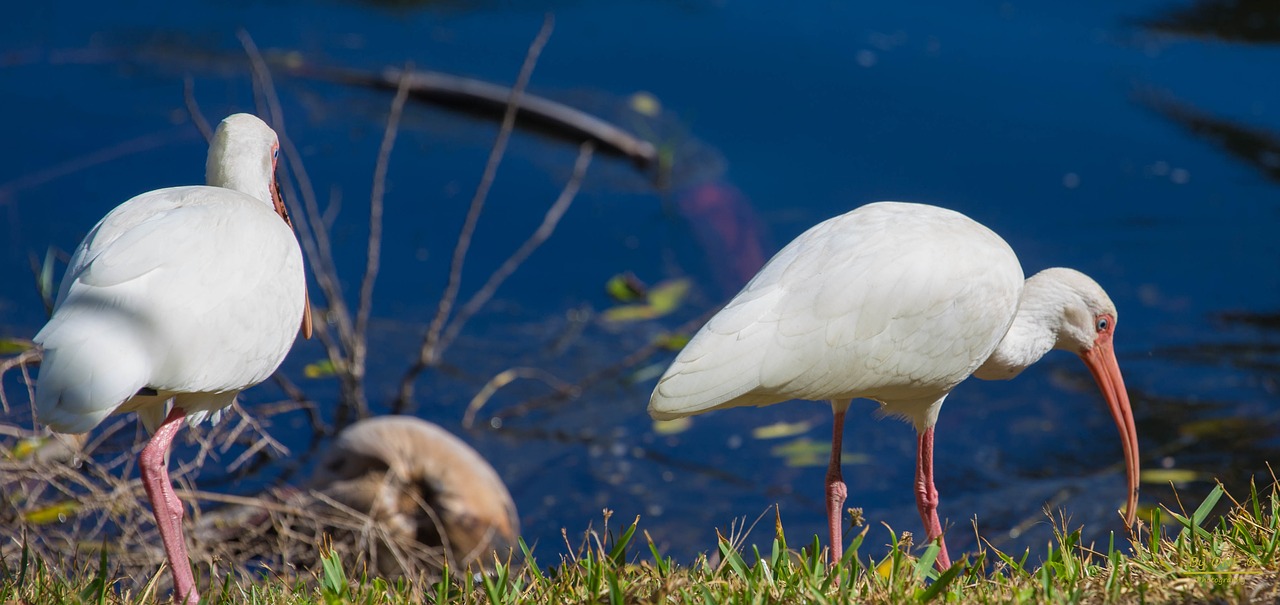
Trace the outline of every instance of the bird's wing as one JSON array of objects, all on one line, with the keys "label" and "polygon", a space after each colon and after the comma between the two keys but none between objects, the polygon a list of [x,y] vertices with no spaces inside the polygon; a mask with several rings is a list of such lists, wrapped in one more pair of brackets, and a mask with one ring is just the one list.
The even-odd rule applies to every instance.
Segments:
[{"label": "bird's wing", "polygon": [[[1015,309],[1022,273],[1009,246],[988,230],[976,237],[969,229],[953,229],[952,221],[982,227],[954,212],[932,217],[930,206],[922,218],[913,205],[893,205],[885,209],[869,206],[817,225],[789,244],[719,313],[690,342],[660,381],[650,402],[650,412],[656,418],[671,418],[721,407],[768,404],[789,399],[825,399],[855,397],[896,397],[945,392],[981,362],[979,349],[996,345]],[[984,310],[981,301],[997,295],[1011,300]],[[998,292],[983,292],[999,281]]]},{"label": "bird's wing", "polygon": [[132,323],[152,358],[151,377],[147,385],[159,390],[190,392],[238,390],[266,378],[275,369],[292,342],[302,318],[304,282],[299,246],[290,229],[268,206],[248,196],[226,189],[196,186],[157,190],[135,197],[105,216],[75,252],[63,282],[53,321],[88,316],[123,318]]}]

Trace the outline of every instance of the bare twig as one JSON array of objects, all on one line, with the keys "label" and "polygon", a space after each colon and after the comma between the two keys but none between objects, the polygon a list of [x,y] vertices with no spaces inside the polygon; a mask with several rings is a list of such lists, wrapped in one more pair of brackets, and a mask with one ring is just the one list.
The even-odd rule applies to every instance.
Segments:
[{"label": "bare twig", "polygon": [[[305,167],[301,154],[288,135],[277,93],[268,67],[252,38],[245,30],[239,30],[238,36],[250,60],[256,89],[262,98],[263,113],[269,114],[269,121],[276,132],[288,163],[289,172],[296,183],[305,212],[299,207],[293,195],[286,196],[291,214],[305,218],[294,222],[308,262],[326,303],[325,320],[314,323],[315,329],[339,380],[342,389],[344,409],[351,407],[361,411],[367,408],[361,382],[350,372],[348,354],[356,338],[351,316],[342,293],[343,289],[333,259],[331,242],[319,208],[313,184]],[[336,339],[329,337],[328,330],[330,322],[338,332]]]},{"label": "bare twig", "polygon": [[184,127],[178,127],[137,137],[93,151],[43,169],[24,173],[22,177],[0,184],[0,206],[10,202],[14,193],[41,185],[92,167],[125,157],[165,146],[189,138],[190,132]]},{"label": "bare twig", "polygon": [[462,419],[462,426],[470,429],[473,425],[476,413],[481,409],[496,392],[517,379],[534,379],[542,381],[562,393],[574,390],[575,387],[544,370],[538,368],[524,367],[514,367],[503,371],[491,378],[469,403]]},{"label": "bare twig", "polygon": [[[15,367],[19,367],[23,373],[24,381],[27,385],[30,395],[30,382],[29,375],[26,370],[26,365],[37,363],[42,359],[42,351],[32,343],[31,347],[11,357],[0,360],[0,381],[2,381],[4,374]],[[0,386],[0,406],[6,414],[11,413],[5,390]]]},{"label": "bare twig", "polygon": [[[379,266],[382,231],[383,203],[390,157],[397,135],[401,117],[408,94],[409,75],[412,71],[412,65],[407,65],[399,87],[393,100],[375,166],[370,201],[370,225],[365,272],[362,282],[354,332],[354,339],[348,352],[351,358],[350,369],[356,380],[361,380],[364,374],[367,355],[367,341],[368,323],[372,308],[372,297]],[[366,409],[358,409],[361,418],[368,414]]]},{"label": "bare twig", "polygon": [[586,142],[580,146],[579,155],[575,163],[572,175],[557,199],[545,214],[541,225],[490,277],[488,281],[467,301],[447,327],[439,342],[438,348],[443,351],[451,345],[466,322],[485,304],[489,301],[504,281],[543,243],[550,237],[579,190],[591,160],[594,143]]},{"label": "bare twig", "polygon": [[319,435],[330,434],[330,429],[323,421],[315,404],[300,387],[278,370],[272,376],[273,380],[297,406],[303,409],[307,412],[314,434]]},{"label": "bare twig", "polygon": [[184,86],[183,91],[184,101],[189,114],[193,122],[207,143],[212,143],[214,131],[200,109],[194,95],[194,80],[189,73],[184,78]]},{"label": "bare twig", "polygon": [[541,29],[530,46],[515,85],[511,90],[511,94],[502,123],[456,242],[452,257],[449,276],[436,313],[423,340],[417,359],[403,377],[399,396],[392,405],[392,412],[401,412],[408,406],[412,397],[414,380],[423,369],[438,362],[441,351],[438,342],[456,300],[461,282],[463,267],[475,228],[514,128],[520,100],[530,79],[538,58],[552,31],[555,19],[548,14]]},{"label": "bare twig", "polygon": [[[564,389],[520,403],[495,413],[492,418],[502,420],[507,418],[524,416],[534,411],[552,408],[565,404],[574,400],[589,387],[604,380],[615,378],[629,368],[633,367],[648,358],[666,345],[659,339],[654,339],[611,365],[598,369],[574,383],[572,389]],[[719,308],[712,308],[695,318],[691,319],[674,330],[675,333],[686,333],[705,323]]]}]

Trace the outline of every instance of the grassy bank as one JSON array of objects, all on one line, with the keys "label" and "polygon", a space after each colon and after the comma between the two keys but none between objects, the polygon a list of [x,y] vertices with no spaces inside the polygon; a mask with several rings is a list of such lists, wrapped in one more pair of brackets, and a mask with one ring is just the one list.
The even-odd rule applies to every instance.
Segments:
[{"label": "grassy bank", "polygon": [[[978,603],[1017,602],[1073,603],[1078,602],[1158,603],[1167,602],[1276,602],[1280,597],[1277,521],[1280,517],[1280,492],[1274,487],[1236,501],[1219,487],[1193,512],[1157,511],[1134,541],[1117,539],[1101,550],[1079,543],[1079,531],[1060,530],[1043,552],[1006,553],[987,547],[940,575],[931,566],[937,549],[929,547],[913,557],[902,544],[874,547],[855,535],[840,568],[828,570],[816,540],[797,550],[788,546],[780,528],[768,551],[740,548],[722,538],[714,551],[685,566],[661,554],[637,524],[592,533],[579,551],[549,565],[526,550],[524,563],[501,565],[493,576],[476,578],[460,573],[418,584],[364,578],[343,569],[336,556],[325,555],[321,569],[291,574],[266,571],[255,581],[205,582],[205,602],[269,604],[334,603],[593,603],[946,602]],[[3,562],[0,604],[97,603],[126,604],[154,602],[158,575],[139,589],[126,589],[112,574],[111,559],[104,553],[97,561],[85,561],[64,574],[29,556]],[[1210,522],[1210,511],[1225,497],[1230,503],[1230,512]]]}]

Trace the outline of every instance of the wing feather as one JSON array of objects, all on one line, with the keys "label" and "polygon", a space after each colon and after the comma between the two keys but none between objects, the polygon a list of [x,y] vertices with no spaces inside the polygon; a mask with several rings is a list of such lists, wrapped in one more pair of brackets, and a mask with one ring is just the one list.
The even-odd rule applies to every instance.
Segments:
[{"label": "wing feather", "polygon": [[986,358],[1008,328],[1016,308],[1023,278],[1016,256],[1000,237],[959,213],[929,206],[878,202],[816,225],[779,252],[746,287],[698,332],[659,381],[648,408],[655,418],[671,418],[723,407],[767,404],[790,399],[907,398],[944,394]]}]

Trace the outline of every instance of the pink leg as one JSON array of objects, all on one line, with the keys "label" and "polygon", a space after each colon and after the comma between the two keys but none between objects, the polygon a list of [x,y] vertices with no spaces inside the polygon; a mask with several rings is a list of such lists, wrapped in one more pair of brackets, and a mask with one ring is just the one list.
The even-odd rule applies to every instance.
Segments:
[{"label": "pink leg", "polygon": [[936,560],[937,567],[941,570],[949,568],[951,564],[937,513],[939,498],[933,479],[933,448],[934,428],[930,427],[919,435],[915,490],[920,515],[924,524],[928,541],[938,540],[941,549]]},{"label": "pink leg", "polygon": [[834,422],[830,462],[826,478],[826,489],[830,538],[829,562],[832,567],[838,564],[843,554],[842,526],[843,520],[842,509],[847,497],[847,488],[842,479],[841,466],[842,442],[843,427],[847,402],[843,405],[833,404]]},{"label": "pink leg", "polygon": [[168,454],[174,438],[181,427],[185,414],[184,409],[175,406],[144,448],[139,456],[140,470],[144,486],[153,508],[153,512],[174,579],[175,600],[180,604],[195,605],[199,600],[182,530],[183,506],[174,492],[167,472]]}]

